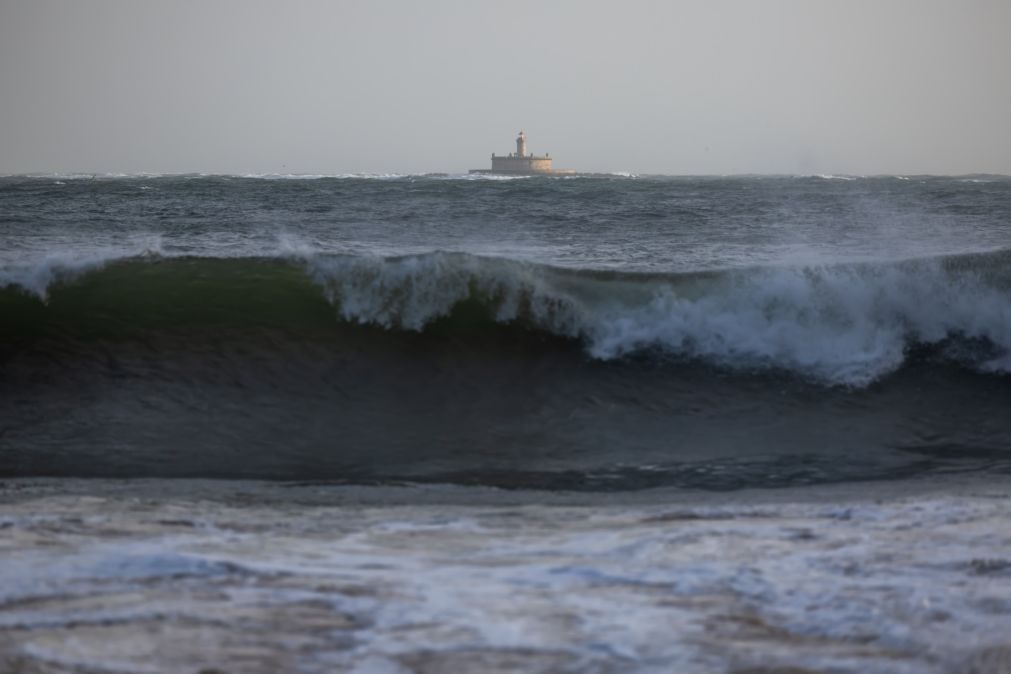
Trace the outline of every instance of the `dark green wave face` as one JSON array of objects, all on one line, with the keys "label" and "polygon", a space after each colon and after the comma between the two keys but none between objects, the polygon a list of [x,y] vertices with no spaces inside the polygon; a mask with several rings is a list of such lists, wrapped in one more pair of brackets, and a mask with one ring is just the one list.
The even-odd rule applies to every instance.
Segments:
[{"label": "dark green wave face", "polygon": [[299,264],[267,259],[147,259],[121,260],[49,286],[43,299],[15,286],[9,286],[0,293],[0,314],[8,334],[75,333],[83,337],[114,337],[147,331],[204,326],[274,327],[331,324],[336,320],[333,308]]}]

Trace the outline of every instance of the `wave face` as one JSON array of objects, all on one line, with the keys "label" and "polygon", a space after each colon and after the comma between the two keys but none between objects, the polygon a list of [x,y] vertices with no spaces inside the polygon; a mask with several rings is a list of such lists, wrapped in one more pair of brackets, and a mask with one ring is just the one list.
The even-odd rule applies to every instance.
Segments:
[{"label": "wave face", "polygon": [[8,269],[0,296],[2,352],[0,474],[171,475],[367,481],[432,480],[550,488],[634,488],[675,484],[716,488],[893,476],[929,469],[952,469],[968,461],[1000,466],[1011,454],[1011,421],[1004,412],[1011,401],[1011,253],[1001,251],[895,262],[744,269],[676,274],[575,270],[459,252],[387,257],[293,253],[283,258],[138,257],[110,260],[47,261],[43,268]]},{"label": "wave face", "polygon": [[[85,259],[70,264],[49,261],[40,268],[7,272],[7,330],[29,329],[36,314],[49,321],[68,320],[67,331],[131,330],[147,325],[174,326],[210,321],[227,325],[282,325],[339,320],[393,330],[424,331],[436,323],[455,324],[448,329],[470,330],[483,321],[485,331],[513,324],[554,337],[577,341],[589,357],[606,361],[636,355],[698,360],[725,368],[781,370],[828,385],[865,386],[898,369],[916,348],[944,346],[946,356],[983,372],[1007,373],[1011,368],[1011,252],[998,252],[895,262],[771,268],[677,274],[640,274],[566,269],[459,253],[438,253],[387,258],[355,256],[297,255],[284,259],[247,258],[231,259],[146,257],[108,261]],[[34,295],[42,305],[18,297],[18,290]]]}]

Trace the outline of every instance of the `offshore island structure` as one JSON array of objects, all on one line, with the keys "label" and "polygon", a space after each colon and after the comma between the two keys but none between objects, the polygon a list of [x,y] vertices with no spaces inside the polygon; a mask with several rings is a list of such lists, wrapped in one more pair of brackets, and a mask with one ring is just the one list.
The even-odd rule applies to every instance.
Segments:
[{"label": "offshore island structure", "polygon": [[490,169],[472,169],[468,173],[485,174],[538,175],[572,175],[577,172],[572,169],[553,169],[552,164],[552,159],[548,153],[541,156],[527,153],[526,134],[521,130],[516,140],[516,152],[501,156],[492,153],[491,158],[492,164]]}]

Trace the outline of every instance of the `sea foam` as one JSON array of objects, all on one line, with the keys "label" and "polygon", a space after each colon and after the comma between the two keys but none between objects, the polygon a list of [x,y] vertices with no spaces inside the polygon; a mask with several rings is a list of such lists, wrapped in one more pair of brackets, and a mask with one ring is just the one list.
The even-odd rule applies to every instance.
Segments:
[{"label": "sea foam", "polygon": [[[427,255],[385,258],[319,256],[305,261],[311,273],[346,320],[416,330],[449,313],[457,303],[475,295],[490,301],[500,322],[522,318],[556,335],[582,338],[590,355],[602,359],[618,358],[645,349],[656,349],[680,356],[703,358],[730,367],[774,367],[800,372],[826,382],[862,386],[900,367],[910,347],[956,338],[986,341],[993,352],[975,365],[989,371],[1007,372],[1011,337],[1011,301],[1001,263],[1006,255],[953,259],[940,258],[890,263],[764,268],[708,274],[644,275],[574,272],[526,263],[460,254],[436,253]],[[982,270],[989,265],[989,279]]]}]

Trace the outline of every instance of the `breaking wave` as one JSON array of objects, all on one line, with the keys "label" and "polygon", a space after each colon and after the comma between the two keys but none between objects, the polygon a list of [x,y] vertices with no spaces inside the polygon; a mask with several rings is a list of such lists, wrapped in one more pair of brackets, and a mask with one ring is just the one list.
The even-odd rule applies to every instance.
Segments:
[{"label": "breaking wave", "polygon": [[444,252],[386,258],[293,252],[283,258],[167,258],[156,252],[124,258],[96,256],[68,260],[51,258],[34,266],[0,270],[0,336],[34,333],[58,322],[66,332],[159,327],[203,322],[285,326],[304,322],[366,324],[394,331],[461,330],[507,324],[578,342],[590,357],[607,361],[632,356],[697,359],[725,368],[783,370],[827,384],[863,387],[901,367],[912,350],[925,346],[938,347],[946,358],[990,374],[1011,372],[1011,252],[1006,251],[891,262],[745,269],[728,271],[650,274],[559,268],[499,258]]}]

